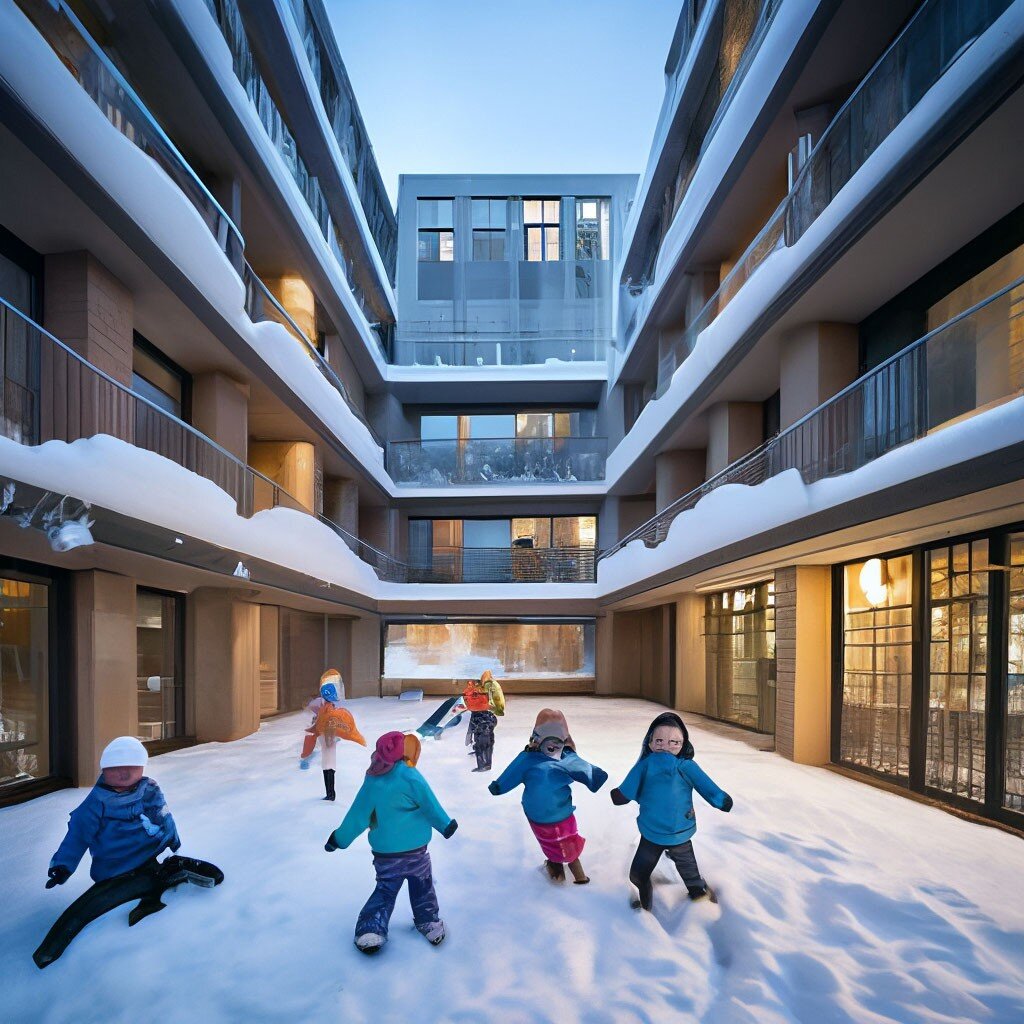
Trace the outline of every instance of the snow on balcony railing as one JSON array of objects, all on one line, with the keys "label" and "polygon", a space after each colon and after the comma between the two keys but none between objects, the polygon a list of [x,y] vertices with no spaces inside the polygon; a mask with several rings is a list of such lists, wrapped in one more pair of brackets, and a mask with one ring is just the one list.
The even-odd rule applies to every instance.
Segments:
[{"label": "snow on balcony railing", "polygon": [[767,258],[781,247],[794,245],[877,148],[975,40],[1008,8],[1012,0],[980,0],[966,5],[962,0],[925,0],[854,91],[812,149],[790,191],[712,297],[659,361],[655,398],[663,396],[675,371],[692,352],[698,336],[722,311]]},{"label": "snow on balcony railing", "polygon": [[[501,340],[484,337],[474,340],[415,340],[398,338],[394,344],[394,363],[398,365],[429,367],[519,366],[537,366],[553,361],[569,363],[605,361],[607,342],[596,340],[592,337],[536,340],[509,335]],[[407,326],[404,331],[412,333]]]},{"label": "snow on balcony railing", "polygon": [[36,0],[18,0],[19,6],[71,74],[115,128],[157,163],[195,207],[232,265],[240,272],[244,259],[244,241],[240,232],[157,122],[143,102],[63,0],[45,4]]},{"label": "snow on balcony railing", "polygon": [[924,336],[853,383],[793,425],[682,497],[598,557],[607,559],[636,539],[653,548],[665,539],[676,516],[691,509],[712,490],[726,484],[756,485],[789,469],[798,469],[805,483],[852,472],[888,452],[1024,393],[1024,276]]},{"label": "snow on balcony railing", "polygon": [[396,483],[430,487],[509,484],[532,484],[600,481],[604,479],[607,442],[605,437],[516,437],[394,441],[389,444],[388,470]]},{"label": "snow on balcony railing", "polygon": [[441,548],[428,552],[421,565],[415,560],[407,568],[407,583],[421,583],[521,582],[528,583],[559,582],[593,582],[595,575],[596,553],[595,548],[505,547],[501,548]]}]

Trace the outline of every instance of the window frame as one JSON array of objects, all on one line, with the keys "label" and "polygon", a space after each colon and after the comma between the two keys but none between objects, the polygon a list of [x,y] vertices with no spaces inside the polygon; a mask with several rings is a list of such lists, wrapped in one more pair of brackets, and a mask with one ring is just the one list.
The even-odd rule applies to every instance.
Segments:
[{"label": "window frame", "polygon": [[[561,211],[562,197],[529,196],[522,199],[523,236],[523,262],[534,263],[561,262],[561,219]],[[540,230],[540,259],[530,259],[530,229]],[[541,206],[541,221],[527,220],[527,203],[539,202]],[[552,228],[556,234],[559,255],[554,259],[548,258],[549,233]],[[547,219],[546,207],[548,203],[556,203],[557,220],[553,222]]]}]

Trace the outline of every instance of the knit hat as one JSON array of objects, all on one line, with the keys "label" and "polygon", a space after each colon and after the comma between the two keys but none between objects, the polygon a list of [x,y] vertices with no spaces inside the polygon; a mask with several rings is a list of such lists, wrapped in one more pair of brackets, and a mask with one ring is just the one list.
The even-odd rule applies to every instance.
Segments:
[{"label": "knit hat", "polygon": [[404,746],[402,759],[411,767],[415,767],[421,754],[421,743],[418,735],[414,733],[410,733],[404,735]]},{"label": "knit hat", "polygon": [[344,685],[341,673],[337,670],[332,668],[325,671],[321,677],[319,691],[321,697],[325,700],[333,702],[344,699]]},{"label": "knit hat", "polygon": [[110,767],[128,766],[145,767],[148,761],[148,753],[143,745],[137,738],[129,736],[120,736],[111,741],[102,752],[99,765],[101,770]]},{"label": "knit hat", "polygon": [[377,741],[374,753],[371,757],[371,762],[367,775],[383,775],[392,769],[397,762],[403,758],[405,747],[405,735],[397,730],[383,734]]},{"label": "knit hat", "polygon": [[677,728],[683,733],[683,746],[675,756],[682,759],[694,759],[694,748],[689,738],[687,729],[680,716],[672,712],[666,712],[657,716],[650,725],[644,738],[641,753],[641,759],[651,754],[650,743],[654,732],[658,727],[667,726]]},{"label": "knit hat", "polygon": [[[560,711],[554,709],[544,708],[538,713],[534,729],[534,733],[531,737],[531,744],[534,743],[540,727],[552,722],[557,722],[564,731],[559,737],[565,740],[565,746],[575,750],[575,743],[569,732],[564,714]],[[545,735],[559,735],[554,733],[545,733]]]}]

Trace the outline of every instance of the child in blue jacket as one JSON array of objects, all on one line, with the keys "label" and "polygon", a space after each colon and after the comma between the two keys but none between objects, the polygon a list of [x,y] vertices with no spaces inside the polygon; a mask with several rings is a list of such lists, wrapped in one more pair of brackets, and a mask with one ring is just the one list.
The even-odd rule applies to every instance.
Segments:
[{"label": "child in blue jacket", "polygon": [[707,802],[728,813],[733,805],[732,798],[715,784],[699,767],[693,759],[694,751],[684,724],[677,714],[666,712],[656,717],[647,730],[639,759],[620,786],[610,792],[612,802],[620,806],[634,799],[641,807],[637,820],[641,836],[640,843],[630,868],[629,879],[639,890],[639,906],[651,910],[653,895],[650,875],[664,852],[674,862],[692,900],[703,899],[711,894],[699,871],[691,843],[696,827],[692,793],[695,788]]},{"label": "child in blue jacket", "polygon": [[376,888],[358,915],[354,943],[360,951],[369,954],[378,952],[387,940],[389,923],[399,891],[406,880],[416,928],[435,946],[446,937],[434,889],[428,845],[434,828],[447,839],[457,830],[457,822],[446,813],[415,765],[420,750],[418,738],[395,731],[379,737],[364,781],[343,821],[329,836],[324,848],[329,852],[346,848],[367,829],[376,875]]},{"label": "child in blue jacket", "polygon": [[522,799],[523,810],[545,856],[545,866],[551,880],[561,882],[565,879],[564,865],[568,865],[576,885],[590,882],[579,859],[586,842],[579,834],[571,798],[571,783],[582,782],[592,792],[597,792],[607,779],[607,773],[580,758],[573,748],[563,716],[546,717],[553,714],[546,709],[541,712],[527,748],[514,759],[499,777],[487,787],[493,795],[503,795],[521,784],[525,787]]},{"label": "child in blue jacket", "polygon": [[71,813],[67,834],[49,863],[47,889],[64,884],[75,871],[87,849],[91,854],[90,874],[95,883],[65,910],[32,957],[41,969],[60,957],[75,936],[91,921],[124,902],[141,900],[129,915],[129,926],[164,908],[162,892],[188,881],[209,888],[223,881],[222,871],[207,862],[173,855],[158,863],[156,858],[165,850],[178,851],[180,844],[177,829],[157,782],[142,775],[149,756],[141,742],[134,737],[122,736],[109,743],[100,757],[100,777],[83,802]]}]

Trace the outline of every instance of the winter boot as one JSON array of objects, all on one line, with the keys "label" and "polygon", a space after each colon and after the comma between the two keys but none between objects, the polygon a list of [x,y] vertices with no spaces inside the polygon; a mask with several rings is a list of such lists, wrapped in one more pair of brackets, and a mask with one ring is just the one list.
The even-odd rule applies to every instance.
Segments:
[{"label": "winter boot", "polygon": [[586,874],[578,857],[568,865],[569,869],[573,876],[574,884],[587,884],[590,880]]},{"label": "winter boot", "polygon": [[222,883],[224,879],[223,872],[214,864],[198,859],[173,855],[161,863],[161,870],[169,885],[177,884],[176,880],[178,873],[182,875],[182,880],[201,887],[211,888]]},{"label": "winter boot", "polygon": [[158,898],[144,898],[130,911],[128,919],[130,928],[143,919],[164,909],[166,905]]},{"label": "winter boot", "polygon": [[565,879],[564,866],[560,863],[546,860],[545,865],[549,878],[553,881],[562,883]]},{"label": "winter boot", "polygon": [[335,769],[329,769],[323,771],[326,794],[324,800],[333,802],[336,796],[335,791]]},{"label": "winter boot", "polygon": [[687,889],[689,897],[691,901],[698,901],[709,898],[710,895],[709,890],[705,884],[700,886],[688,886]]},{"label": "winter boot", "polygon": [[446,929],[443,921],[438,920],[427,925],[422,933],[432,945],[438,946],[446,936]]},{"label": "winter boot", "polygon": [[355,946],[363,953],[368,954],[374,954],[378,952],[383,948],[385,941],[384,936],[376,933],[365,933],[355,938]]}]

